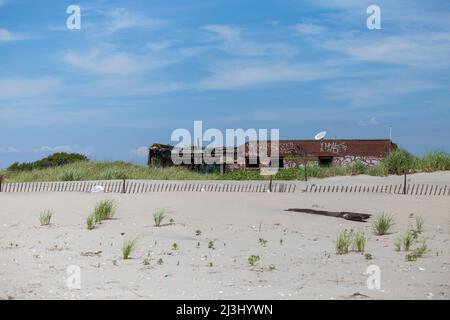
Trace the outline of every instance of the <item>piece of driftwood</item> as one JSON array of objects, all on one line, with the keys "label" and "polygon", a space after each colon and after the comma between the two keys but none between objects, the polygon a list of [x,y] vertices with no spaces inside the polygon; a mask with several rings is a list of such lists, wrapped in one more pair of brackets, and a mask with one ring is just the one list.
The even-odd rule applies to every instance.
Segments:
[{"label": "piece of driftwood", "polygon": [[369,214],[350,212],[336,212],[320,210],[310,209],[303,209],[291,208],[286,210],[287,211],[299,212],[304,213],[323,215],[326,216],[343,218],[349,220],[361,222],[364,222],[372,216]]}]

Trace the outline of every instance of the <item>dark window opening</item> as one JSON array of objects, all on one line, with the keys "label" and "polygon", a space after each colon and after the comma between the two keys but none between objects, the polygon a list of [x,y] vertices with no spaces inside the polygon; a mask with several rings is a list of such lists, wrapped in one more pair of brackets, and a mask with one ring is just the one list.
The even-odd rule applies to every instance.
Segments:
[{"label": "dark window opening", "polygon": [[319,166],[323,166],[325,167],[330,166],[332,165],[333,157],[319,157]]},{"label": "dark window opening", "polygon": [[252,158],[248,158],[247,156],[246,161],[246,167],[249,168],[259,168],[260,164],[259,157],[258,159]]}]

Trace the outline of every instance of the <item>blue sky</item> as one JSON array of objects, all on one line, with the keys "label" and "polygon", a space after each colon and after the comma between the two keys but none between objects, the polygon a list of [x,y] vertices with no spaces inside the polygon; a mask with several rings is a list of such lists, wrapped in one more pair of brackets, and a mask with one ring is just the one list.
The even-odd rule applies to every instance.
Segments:
[{"label": "blue sky", "polygon": [[[450,18],[450,2],[442,0],[424,1],[291,0],[269,1],[237,0],[122,1],[0,0],[0,168],[16,161],[31,161],[56,151],[82,152],[94,159],[117,159],[145,163],[144,148],[155,142],[168,143],[175,128],[193,128],[193,120],[202,120],[205,128],[279,128],[281,138],[312,138],[317,131],[326,130],[329,138],[386,138],[392,125],[394,142],[417,154],[435,150],[450,151]],[[367,30],[367,8],[371,3],[380,6],[382,30]],[[66,8],[72,4],[81,6],[81,30],[68,30]]]}]

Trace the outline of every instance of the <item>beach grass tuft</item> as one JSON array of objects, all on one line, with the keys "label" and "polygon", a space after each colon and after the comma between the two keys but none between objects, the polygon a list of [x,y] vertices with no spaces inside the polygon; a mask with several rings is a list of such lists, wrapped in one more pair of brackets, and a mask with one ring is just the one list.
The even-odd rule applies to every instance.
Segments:
[{"label": "beach grass tuft", "polygon": [[134,239],[132,240],[125,240],[122,247],[122,256],[124,260],[129,259],[136,247],[137,241],[138,240]]},{"label": "beach grass tuft", "polygon": [[95,223],[96,219],[94,214],[92,214],[88,216],[86,220],[87,229],[90,230],[94,229],[95,227]]},{"label": "beach grass tuft", "polygon": [[166,217],[166,211],[163,209],[158,209],[154,212],[153,216],[154,220],[154,224],[156,227],[160,227],[162,223]]},{"label": "beach grass tuft", "polygon": [[384,213],[381,213],[383,214],[377,216],[374,221],[372,226],[375,233],[375,234],[380,235],[387,235],[394,224],[394,220],[392,216],[388,214]]},{"label": "beach grass tuft", "polygon": [[338,233],[336,241],[336,253],[340,255],[345,254],[349,252],[350,244],[351,246],[354,235],[353,231],[351,230],[344,229]]},{"label": "beach grass tuft", "polygon": [[358,252],[364,252],[366,243],[367,243],[367,238],[364,232],[360,231],[354,234],[354,241],[353,246],[355,251]]},{"label": "beach grass tuft", "polygon": [[41,211],[39,218],[41,226],[43,226],[50,225],[51,221],[51,219],[54,213],[53,211],[49,209],[50,210],[46,210],[42,212]]},{"label": "beach grass tuft", "polygon": [[114,216],[115,210],[115,204],[113,200],[102,200],[95,206],[94,211],[95,223],[100,223],[104,220],[110,219]]},{"label": "beach grass tuft", "polygon": [[252,255],[248,257],[248,264],[251,266],[255,266],[260,260],[260,256],[258,255]]}]

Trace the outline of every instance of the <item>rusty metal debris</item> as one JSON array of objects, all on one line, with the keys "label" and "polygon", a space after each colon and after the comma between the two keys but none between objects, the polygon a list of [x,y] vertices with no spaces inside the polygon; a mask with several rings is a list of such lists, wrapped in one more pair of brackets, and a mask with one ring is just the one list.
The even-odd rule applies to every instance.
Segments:
[{"label": "rusty metal debris", "polygon": [[344,212],[335,212],[322,210],[306,209],[291,208],[286,210],[287,211],[306,213],[313,214],[335,217],[343,218],[347,220],[357,221],[360,222],[364,222],[372,216],[369,214],[362,213],[348,212],[342,211]]}]

